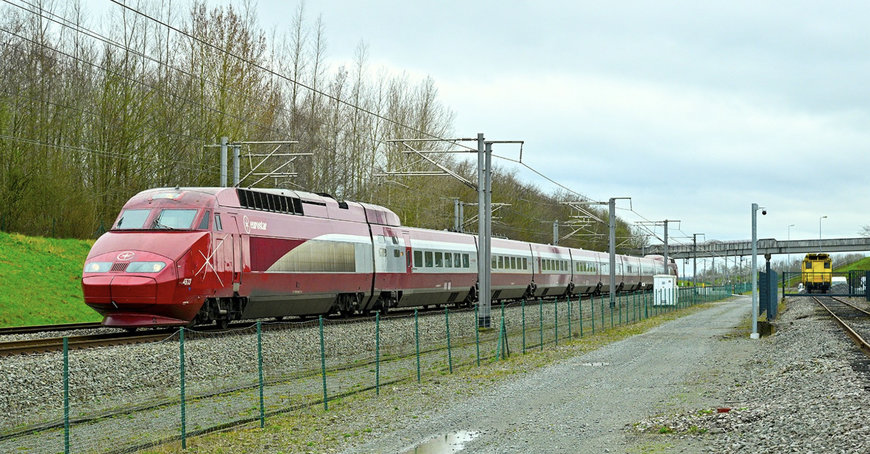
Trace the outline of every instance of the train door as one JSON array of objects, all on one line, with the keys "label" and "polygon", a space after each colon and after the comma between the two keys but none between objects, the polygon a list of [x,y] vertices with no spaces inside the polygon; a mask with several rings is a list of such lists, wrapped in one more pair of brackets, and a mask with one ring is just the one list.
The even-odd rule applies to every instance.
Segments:
[{"label": "train door", "polygon": [[405,274],[409,276],[411,274],[413,265],[412,260],[412,252],[410,236],[409,232],[405,231],[402,234],[404,242],[404,251],[406,262]]},{"label": "train door", "polygon": [[231,268],[232,276],[233,291],[238,293],[240,286],[243,267],[243,243],[248,243],[248,238],[249,236],[242,226],[239,225],[239,217],[234,215],[233,218],[234,231],[230,232],[232,248],[232,264]]},{"label": "train door", "polygon": [[229,287],[232,281],[233,253],[234,249],[232,232],[235,228],[235,221],[233,216],[223,213],[215,213],[214,231],[212,243],[212,250],[210,259],[213,276],[216,280],[215,287],[219,296],[225,296],[223,290]]}]

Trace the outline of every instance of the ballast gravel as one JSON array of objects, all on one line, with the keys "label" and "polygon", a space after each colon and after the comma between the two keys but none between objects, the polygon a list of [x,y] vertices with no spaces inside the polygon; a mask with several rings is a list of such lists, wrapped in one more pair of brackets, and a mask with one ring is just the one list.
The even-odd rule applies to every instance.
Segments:
[{"label": "ballast gravel", "polygon": [[[841,328],[818,308],[817,304],[807,297],[795,297],[788,300],[787,309],[775,323],[776,331],[772,336],[761,339],[752,356],[731,372],[731,386],[710,391],[722,397],[723,406],[718,408],[699,408],[695,411],[677,414],[664,414],[642,420],[626,430],[660,434],[665,431],[664,440],[676,438],[687,452],[817,452],[862,453],[870,452],[870,408],[868,358],[846,337]],[[853,298],[852,302],[867,308],[868,302]]]}]

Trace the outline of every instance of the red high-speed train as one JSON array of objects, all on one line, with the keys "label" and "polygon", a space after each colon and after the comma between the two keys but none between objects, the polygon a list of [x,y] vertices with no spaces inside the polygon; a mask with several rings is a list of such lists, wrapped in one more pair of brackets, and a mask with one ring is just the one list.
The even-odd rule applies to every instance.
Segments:
[{"label": "red high-speed train", "polygon": [[[397,215],[384,207],[363,203],[338,201],[328,196],[288,190],[225,188],[165,188],[142,191],[126,203],[111,230],[97,240],[85,261],[82,284],[85,302],[104,316],[103,325],[130,328],[215,323],[224,327],[230,320],[339,313],[348,314],[401,307],[472,303],[476,300],[477,262],[477,236],[402,226]],[[494,300],[601,292],[609,287],[609,259],[606,253],[501,239],[492,239],[492,296]],[[619,255],[616,259],[617,288],[622,292],[652,287],[653,275],[664,272],[662,256],[632,257]],[[676,275],[676,265],[669,263],[670,273]]]}]

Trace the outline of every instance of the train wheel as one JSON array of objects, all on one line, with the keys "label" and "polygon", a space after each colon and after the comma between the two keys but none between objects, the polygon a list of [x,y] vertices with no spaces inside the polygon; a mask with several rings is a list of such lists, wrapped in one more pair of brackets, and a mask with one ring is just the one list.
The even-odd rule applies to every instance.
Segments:
[{"label": "train wheel", "polygon": [[221,318],[221,319],[216,320],[216,325],[219,330],[223,330],[227,329],[229,322],[229,320],[225,318]]}]

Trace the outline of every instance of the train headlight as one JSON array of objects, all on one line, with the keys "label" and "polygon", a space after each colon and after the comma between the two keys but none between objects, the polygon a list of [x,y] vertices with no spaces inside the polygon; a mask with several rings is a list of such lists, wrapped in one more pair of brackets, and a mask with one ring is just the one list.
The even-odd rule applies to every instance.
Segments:
[{"label": "train headlight", "polygon": [[126,272],[131,273],[156,273],[162,270],[166,265],[164,262],[152,261],[144,261],[140,262],[132,262],[126,267]]},{"label": "train headlight", "polygon": [[107,272],[111,269],[112,262],[90,262],[85,265],[84,272],[88,273]]}]

